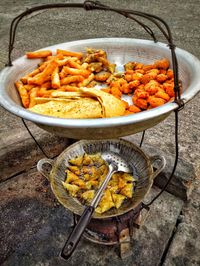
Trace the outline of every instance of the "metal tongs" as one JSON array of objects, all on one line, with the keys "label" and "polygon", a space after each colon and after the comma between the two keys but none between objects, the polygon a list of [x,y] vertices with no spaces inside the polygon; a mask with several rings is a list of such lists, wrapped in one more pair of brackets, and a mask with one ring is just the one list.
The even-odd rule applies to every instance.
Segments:
[{"label": "metal tongs", "polygon": [[130,173],[132,173],[132,170],[124,160],[116,154],[108,153],[104,153],[106,154],[102,154],[102,158],[107,162],[109,169],[108,173],[106,177],[97,192],[90,205],[85,208],[81,216],[76,225],[65,244],[61,252],[61,257],[68,260],[73,253],[76,247],[79,242],[81,237],[85,230],[85,229],[90,221],[93,213],[95,209],[98,205],[102,197],[103,193],[107,186],[107,185],[111,178],[113,173],[120,171]]}]

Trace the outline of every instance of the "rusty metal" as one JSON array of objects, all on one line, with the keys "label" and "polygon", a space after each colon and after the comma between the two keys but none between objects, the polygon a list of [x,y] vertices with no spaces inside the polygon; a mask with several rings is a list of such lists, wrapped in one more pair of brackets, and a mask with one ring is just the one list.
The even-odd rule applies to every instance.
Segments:
[{"label": "rusty metal", "polygon": [[[135,222],[139,215],[140,207],[141,209],[141,204],[134,209],[122,215],[114,217],[102,219],[96,219],[92,218],[87,227],[84,234],[84,237],[95,243],[107,245],[112,245],[119,244],[119,237],[122,231],[127,228],[131,231],[130,226],[130,224],[134,226],[133,223],[130,223],[130,220]],[[76,224],[79,218],[79,216],[78,215],[74,215]]]}]

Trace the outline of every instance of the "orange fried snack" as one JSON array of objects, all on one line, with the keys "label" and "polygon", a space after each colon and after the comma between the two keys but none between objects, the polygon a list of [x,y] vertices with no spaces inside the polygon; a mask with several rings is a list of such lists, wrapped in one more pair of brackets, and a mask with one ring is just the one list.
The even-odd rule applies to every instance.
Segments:
[{"label": "orange fried snack", "polygon": [[51,76],[50,76],[56,68],[58,66],[57,62],[53,60],[52,62],[51,60],[51,63],[47,65],[47,67],[43,70],[44,71],[40,73],[33,77],[28,78],[28,84],[30,84],[43,85],[41,84],[51,79]]},{"label": "orange fried snack", "polygon": [[51,56],[52,54],[53,53],[49,50],[44,50],[42,51],[28,52],[26,54],[27,58],[29,59],[44,58],[48,56]]},{"label": "orange fried snack", "polygon": [[79,52],[74,52],[65,50],[57,49],[57,54],[61,54],[65,56],[78,57],[76,58],[81,59],[83,56],[83,54]]},{"label": "orange fried snack", "polygon": [[[19,93],[22,103],[25,108],[33,107],[36,103],[35,98],[49,98],[54,97],[54,92],[58,91],[69,92],[77,92],[83,88],[92,89],[100,85],[103,92],[110,94],[122,101],[125,109],[124,115],[132,114],[160,106],[172,100],[174,96],[174,77],[173,70],[169,69],[170,64],[169,60],[165,58],[156,61],[149,64],[144,64],[140,62],[129,62],[124,65],[124,72],[115,72],[116,64],[109,62],[106,52],[101,49],[86,48],[86,54],[79,52],[57,49],[56,54],[52,54],[51,50],[46,50],[33,52],[29,52],[25,55],[30,59],[38,58],[42,59],[37,68],[19,79],[21,80],[14,83]],[[122,100],[123,94],[132,98],[132,104],[129,105],[127,102]]]},{"label": "orange fried snack", "polygon": [[22,103],[25,108],[28,108],[29,107],[30,99],[28,92],[25,88],[22,82],[18,81],[14,83],[16,84],[15,85],[18,91],[21,98]]}]

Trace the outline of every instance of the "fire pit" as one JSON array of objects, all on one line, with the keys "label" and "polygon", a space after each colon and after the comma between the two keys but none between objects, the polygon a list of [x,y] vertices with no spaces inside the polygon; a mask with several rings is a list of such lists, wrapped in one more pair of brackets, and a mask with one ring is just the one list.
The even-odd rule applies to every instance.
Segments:
[{"label": "fire pit", "polygon": [[[119,245],[119,253],[121,258],[127,257],[132,253],[131,246],[131,241],[134,236],[134,230],[139,229],[141,222],[141,216],[142,202],[137,207],[122,215],[110,218],[106,218],[102,220],[92,218],[85,230],[83,236],[90,241],[98,244],[109,245]],[[78,215],[74,215],[74,226],[76,225],[80,217]],[[150,209],[145,207],[147,211]]]}]

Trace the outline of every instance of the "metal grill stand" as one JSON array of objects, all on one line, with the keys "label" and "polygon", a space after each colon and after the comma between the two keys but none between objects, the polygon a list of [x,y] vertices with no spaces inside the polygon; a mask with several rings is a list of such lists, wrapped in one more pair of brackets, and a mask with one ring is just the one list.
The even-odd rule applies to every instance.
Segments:
[{"label": "metal grill stand", "polygon": [[[38,6],[28,9],[13,19],[10,29],[10,35],[8,57],[8,61],[7,66],[12,66],[11,54],[14,47],[14,45],[17,27],[22,18],[32,13],[40,10],[58,8],[83,8],[88,11],[95,10],[113,11],[134,21],[137,23],[150,35],[154,42],[158,42],[155,34],[151,28],[138,19],[138,17],[145,19],[153,23],[160,31],[166,39],[170,50],[171,50],[172,64],[174,75],[174,87],[175,97],[174,101],[177,105],[177,109],[175,111],[175,155],[174,166],[171,174],[168,180],[165,185],[162,189],[149,203],[139,205],[136,213],[130,221],[131,225],[130,224],[125,228],[121,228],[121,224],[120,220],[123,217],[117,217],[115,223],[117,223],[118,233],[118,242],[120,245],[120,253],[122,258],[127,254],[130,249],[130,241],[132,234],[134,226],[138,227],[140,223],[138,225],[138,220],[141,214],[142,209],[149,210],[150,205],[163,193],[173,177],[177,165],[179,152],[178,147],[178,112],[185,106],[180,96],[180,91],[178,73],[178,65],[175,51],[175,47],[170,29],[166,22],[162,19],[154,15],[137,11],[125,9],[114,8],[104,5],[97,1],[88,1],[88,0],[83,3],[66,3],[50,4]],[[24,125],[35,142],[46,158],[50,158],[49,157],[41,146],[34,137],[23,119],[22,120]],[[144,138],[145,131],[143,132],[141,141],[140,146],[141,148]],[[86,232],[85,236],[91,240],[94,241]]]}]

